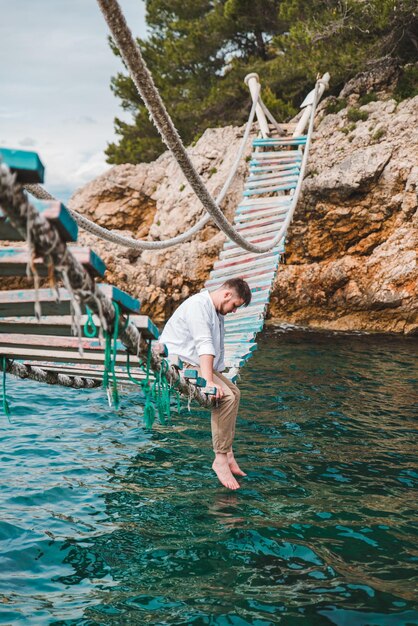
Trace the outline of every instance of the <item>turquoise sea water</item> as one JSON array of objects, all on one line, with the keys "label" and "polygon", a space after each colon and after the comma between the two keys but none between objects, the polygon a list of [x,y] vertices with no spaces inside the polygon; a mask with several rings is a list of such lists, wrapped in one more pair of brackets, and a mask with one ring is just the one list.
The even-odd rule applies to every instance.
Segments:
[{"label": "turquoise sea water", "polygon": [[259,351],[242,373],[243,398],[236,443],[237,458],[248,473],[240,491],[231,493],[219,486],[212,473],[208,413],[197,410],[174,417],[172,425],[145,432],[141,422],[141,396],[125,393],[119,413],[110,412],[102,390],[76,391],[8,379],[8,393],[13,413],[11,425],[3,415],[0,427],[1,482],[0,495],[0,624],[108,625],[177,624],[210,625],[396,626],[418,624],[417,579],[417,480],[416,453],[418,402],[417,338],[319,334],[268,329],[261,338]]}]

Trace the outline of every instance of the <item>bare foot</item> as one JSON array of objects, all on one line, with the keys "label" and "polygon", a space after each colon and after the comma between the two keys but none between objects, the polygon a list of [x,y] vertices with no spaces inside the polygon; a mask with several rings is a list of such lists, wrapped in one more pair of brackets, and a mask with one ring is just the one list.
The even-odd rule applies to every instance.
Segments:
[{"label": "bare foot", "polygon": [[228,452],[227,454],[227,458],[230,469],[233,474],[240,476],[247,476],[247,474],[241,470],[241,469],[235,459],[234,456],[233,452]]},{"label": "bare foot", "polygon": [[213,463],[212,468],[215,472],[219,480],[223,485],[229,489],[234,490],[238,489],[240,486],[234,477],[232,473],[225,455],[224,459],[216,458]]}]

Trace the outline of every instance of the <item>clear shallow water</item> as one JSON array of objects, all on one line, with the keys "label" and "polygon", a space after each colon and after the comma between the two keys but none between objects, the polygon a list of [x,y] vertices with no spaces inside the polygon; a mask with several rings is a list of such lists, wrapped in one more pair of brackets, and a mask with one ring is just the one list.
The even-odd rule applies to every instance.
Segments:
[{"label": "clear shallow water", "polygon": [[126,395],[119,414],[111,412],[101,391],[75,391],[7,379],[13,414],[11,426],[3,416],[0,423],[0,624],[108,625],[170,624],[219,625],[394,626],[418,624],[417,579],[417,479],[416,454],[418,403],[417,339],[364,336],[344,336],[293,332],[283,333],[270,329],[263,335],[258,353],[242,373],[243,399],[236,444],[237,456],[249,475],[239,492],[231,493],[218,486],[212,474],[208,414],[197,410],[173,419],[173,424],[148,433],[142,428],[140,395]]}]

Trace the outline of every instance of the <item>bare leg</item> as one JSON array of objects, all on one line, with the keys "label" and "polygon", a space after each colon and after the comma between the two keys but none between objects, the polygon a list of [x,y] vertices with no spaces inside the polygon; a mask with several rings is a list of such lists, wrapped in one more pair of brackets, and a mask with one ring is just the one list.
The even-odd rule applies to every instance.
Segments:
[{"label": "bare leg", "polygon": [[240,476],[247,476],[247,474],[241,470],[241,469],[235,459],[232,449],[227,453],[227,458],[230,469],[233,474]]},{"label": "bare leg", "polygon": [[216,453],[212,468],[215,472],[220,482],[226,487],[233,490],[238,489],[240,486],[234,477],[231,471],[226,453]]}]

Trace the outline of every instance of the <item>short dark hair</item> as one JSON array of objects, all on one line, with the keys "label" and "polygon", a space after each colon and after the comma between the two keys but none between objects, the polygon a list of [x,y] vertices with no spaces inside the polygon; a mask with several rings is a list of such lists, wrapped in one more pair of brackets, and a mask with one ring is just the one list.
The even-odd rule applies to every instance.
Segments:
[{"label": "short dark hair", "polygon": [[232,278],[227,280],[221,285],[220,289],[233,289],[237,293],[238,297],[244,300],[244,306],[248,306],[250,304],[252,295],[250,287],[244,279],[240,278]]}]

